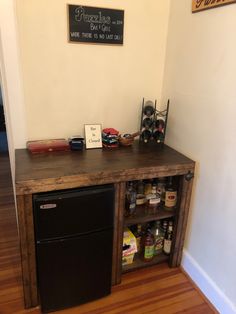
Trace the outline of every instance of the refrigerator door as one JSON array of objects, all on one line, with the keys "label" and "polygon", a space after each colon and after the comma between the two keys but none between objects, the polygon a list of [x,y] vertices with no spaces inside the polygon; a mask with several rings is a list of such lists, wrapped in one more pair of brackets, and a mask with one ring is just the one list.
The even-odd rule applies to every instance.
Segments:
[{"label": "refrigerator door", "polygon": [[81,304],[110,294],[111,284],[112,258],[112,249],[113,229],[95,233],[91,235],[83,235],[76,238],[38,243],[37,246],[38,276],[41,305],[43,312],[53,311]]},{"label": "refrigerator door", "polygon": [[102,186],[90,187],[67,191],[63,191],[38,195],[34,195],[34,219],[36,240],[39,241],[74,236],[113,227],[114,199],[114,185],[104,185]]}]

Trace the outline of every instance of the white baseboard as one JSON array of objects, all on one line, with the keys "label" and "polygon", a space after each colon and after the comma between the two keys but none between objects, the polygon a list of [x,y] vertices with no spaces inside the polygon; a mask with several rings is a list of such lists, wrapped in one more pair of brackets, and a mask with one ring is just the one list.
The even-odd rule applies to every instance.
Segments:
[{"label": "white baseboard", "polygon": [[181,265],[185,271],[191,278],[203,293],[214,306],[221,314],[236,314],[236,306],[230,300],[215,283],[199,265],[191,255],[184,249]]}]

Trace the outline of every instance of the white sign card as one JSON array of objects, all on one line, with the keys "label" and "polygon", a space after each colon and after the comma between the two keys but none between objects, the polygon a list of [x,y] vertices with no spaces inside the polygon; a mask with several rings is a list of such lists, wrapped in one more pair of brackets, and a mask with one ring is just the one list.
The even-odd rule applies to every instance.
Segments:
[{"label": "white sign card", "polygon": [[102,141],[101,132],[102,132],[100,124],[94,124],[96,125],[88,124],[90,125],[85,125],[85,133],[86,149],[97,148],[102,148]]}]

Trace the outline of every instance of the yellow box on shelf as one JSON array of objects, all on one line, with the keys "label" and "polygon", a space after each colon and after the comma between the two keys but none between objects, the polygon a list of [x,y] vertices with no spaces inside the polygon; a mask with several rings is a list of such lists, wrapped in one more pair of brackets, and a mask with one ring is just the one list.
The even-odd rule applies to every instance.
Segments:
[{"label": "yellow box on shelf", "polygon": [[122,263],[123,267],[125,265],[132,264],[133,262],[134,255],[137,251],[137,246],[136,239],[134,235],[130,230],[129,228],[125,228],[124,230],[123,237],[123,244],[122,259]]}]

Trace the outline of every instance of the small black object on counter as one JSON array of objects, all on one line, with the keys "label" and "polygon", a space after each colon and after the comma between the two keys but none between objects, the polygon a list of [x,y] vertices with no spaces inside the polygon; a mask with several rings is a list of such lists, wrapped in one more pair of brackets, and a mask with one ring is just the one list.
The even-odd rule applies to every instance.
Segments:
[{"label": "small black object on counter", "polygon": [[84,138],[80,136],[72,136],[69,140],[69,142],[71,150],[77,151],[79,150],[83,150],[84,144]]}]

